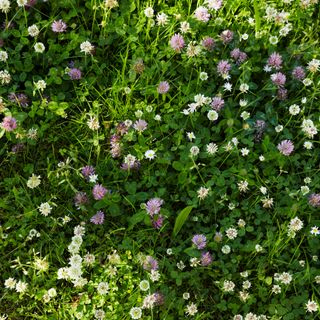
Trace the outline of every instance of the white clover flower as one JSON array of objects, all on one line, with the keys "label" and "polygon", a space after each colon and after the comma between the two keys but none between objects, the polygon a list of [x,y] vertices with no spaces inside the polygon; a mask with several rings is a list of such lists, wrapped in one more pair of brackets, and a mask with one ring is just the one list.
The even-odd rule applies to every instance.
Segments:
[{"label": "white clover flower", "polygon": [[192,316],[196,314],[198,312],[197,307],[194,303],[191,303],[187,305],[186,310],[186,314]]},{"label": "white clover flower", "polygon": [[278,285],[273,285],[272,289],[272,293],[277,294],[281,293],[281,287]]},{"label": "white clover flower", "polygon": [[201,262],[198,258],[194,257],[195,258],[191,258],[190,261],[190,265],[191,267],[195,267],[199,266]]},{"label": "white clover flower", "polygon": [[80,48],[81,52],[84,52],[86,54],[92,54],[93,50],[94,50],[94,46],[88,41],[85,41],[80,44]]},{"label": "white clover flower", "polygon": [[4,286],[8,289],[14,289],[16,286],[17,281],[13,278],[11,277],[7,279],[6,279],[4,283]]},{"label": "white clover flower", "polygon": [[214,110],[210,110],[207,115],[208,119],[211,121],[216,121],[218,118],[218,113]]},{"label": "white clover flower", "polygon": [[303,222],[297,217],[293,218],[295,219],[291,219],[291,220],[288,227],[290,231],[292,231],[296,232],[302,229],[303,227]]},{"label": "white clover flower", "polygon": [[243,148],[239,151],[241,151],[242,156],[247,156],[249,154],[250,150],[247,148]]},{"label": "white clover flower", "polygon": [[172,255],[173,254],[173,250],[170,248],[168,248],[166,252],[168,255]]},{"label": "white clover flower", "polygon": [[150,287],[150,285],[148,281],[146,280],[142,280],[139,285],[140,290],[144,291],[148,291]]},{"label": "white clover flower", "polygon": [[154,282],[160,281],[159,280],[161,276],[161,275],[158,270],[151,270],[150,274],[149,275],[151,281]]},{"label": "white clover flower", "polygon": [[158,13],[156,17],[157,23],[160,26],[164,26],[168,24],[168,16],[164,13]]},{"label": "white clover flower", "polygon": [[135,116],[140,119],[142,117],[143,113],[144,112],[140,110],[136,110],[138,111],[135,111]]},{"label": "white clover flower", "polygon": [[16,292],[20,293],[24,293],[27,289],[28,285],[27,283],[22,281],[18,281],[16,284],[16,288],[15,286]]},{"label": "white clover flower", "polygon": [[145,16],[148,18],[152,18],[154,15],[154,9],[151,7],[147,7],[144,11]]},{"label": "white clover flower", "polygon": [[198,196],[199,199],[202,200],[206,198],[208,196],[210,188],[209,190],[209,188],[201,187],[200,188],[197,192]]},{"label": "white clover flower", "polygon": [[140,319],[142,316],[142,312],[141,308],[137,307],[133,307],[132,309],[131,307],[130,314],[131,318],[134,319]]},{"label": "white clover flower", "polygon": [[227,254],[229,254],[231,251],[231,247],[228,245],[224,245],[221,249],[222,253]]},{"label": "white clover flower", "polygon": [[277,36],[271,36],[269,39],[270,44],[275,45],[277,44],[279,40]]},{"label": "white clover flower", "polygon": [[44,202],[46,203],[41,203],[41,205],[39,207],[39,211],[43,216],[47,216],[51,213],[52,209],[52,208],[48,202]]},{"label": "white clover flower", "polygon": [[241,182],[237,183],[239,191],[241,192],[245,192],[248,191],[249,187],[248,189],[248,183],[245,179],[244,181],[239,181]]},{"label": "white clover flower", "polygon": [[106,319],[105,318],[105,311],[102,309],[96,309],[94,315],[95,319],[100,320]]},{"label": "white clover flower", "polygon": [[106,282],[101,282],[98,284],[97,291],[100,295],[104,295],[108,293],[110,288],[108,283]]},{"label": "white clover flower", "polygon": [[312,80],[308,78],[306,78],[302,81],[305,86],[310,86],[312,84]]},{"label": "white clover flower", "polygon": [[313,148],[313,143],[309,141],[305,141],[303,145],[305,149],[310,150]]},{"label": "white clover flower", "polygon": [[195,139],[196,139],[196,135],[195,137],[194,132],[187,132],[187,137],[189,141],[191,141]]},{"label": "white clover flower", "polygon": [[240,99],[239,104],[242,108],[243,107],[247,106],[248,102],[248,101],[244,99]]},{"label": "white clover flower", "polygon": [[283,126],[282,125],[278,125],[275,127],[275,131],[278,133],[282,131],[283,130]]},{"label": "white clover flower", "polygon": [[238,234],[238,231],[234,228],[228,228],[226,231],[226,236],[230,239],[232,240],[236,238]]},{"label": "white clover flower", "polygon": [[246,111],[243,111],[240,115],[240,117],[244,120],[246,120],[250,118],[250,113]]},{"label": "white clover flower", "polygon": [[186,292],[183,293],[183,298],[184,300],[188,300],[190,297],[190,293]]},{"label": "white clover flower", "polygon": [[97,116],[94,116],[90,115],[89,120],[88,119],[87,124],[89,128],[90,129],[94,131],[99,129],[100,127],[99,120]]},{"label": "white clover flower", "polygon": [[307,311],[310,313],[317,312],[319,308],[318,309],[318,305],[317,302],[312,300],[308,300],[308,301],[305,306]]},{"label": "white clover flower", "polygon": [[208,74],[205,72],[201,72],[199,76],[200,80],[203,81],[207,80],[208,78]]},{"label": "white clover flower", "polygon": [[10,73],[6,70],[1,70],[0,73],[0,81],[2,85],[5,84],[9,84],[11,81],[11,77]]},{"label": "white clover flower", "polygon": [[8,0],[0,0],[0,9],[3,13],[7,13],[10,9],[10,1]]},{"label": "white clover flower", "polygon": [[44,80],[40,80],[36,82],[34,82],[34,85],[36,90],[43,91],[46,87],[46,82]]},{"label": "white clover flower", "polygon": [[267,188],[262,186],[261,188],[260,186],[260,191],[263,195],[267,194]]},{"label": "white clover flower", "polygon": [[161,115],[158,114],[154,116],[154,120],[159,121],[161,121]]},{"label": "white clover flower", "polygon": [[307,68],[309,71],[313,73],[319,71],[320,64],[320,60],[316,59],[312,59],[308,64]]},{"label": "white clover flower", "polygon": [[234,282],[226,280],[223,282],[223,286],[222,290],[225,292],[233,292],[235,287],[235,286]]},{"label": "white clover flower", "polygon": [[57,294],[57,292],[55,288],[50,288],[47,293],[48,293],[49,297],[52,298],[56,296]]},{"label": "white clover flower", "polygon": [[238,220],[238,225],[240,228],[244,228],[246,224],[245,220],[241,219]]},{"label": "white clover flower", "polygon": [[249,37],[247,33],[245,33],[241,35],[241,39],[243,40],[247,40]]},{"label": "white clover flower", "polygon": [[228,82],[227,82],[223,85],[224,91],[228,91],[231,92],[232,90],[232,84]]},{"label": "white clover flower", "polygon": [[0,61],[2,62],[6,62],[8,58],[8,55],[6,51],[0,50]]},{"label": "white clover flower", "polygon": [[242,93],[247,93],[249,89],[249,85],[246,83],[242,83],[239,88]]},{"label": "white clover flower", "polygon": [[23,7],[29,2],[26,0],[17,0],[17,4],[19,7]]},{"label": "white clover flower", "polygon": [[185,266],[184,262],[180,260],[180,261],[176,264],[178,269],[181,270],[182,270],[186,267]]},{"label": "white clover flower", "polygon": [[36,37],[38,36],[40,32],[38,28],[34,23],[33,26],[32,24],[29,28],[28,26],[28,34],[32,37]]},{"label": "white clover flower", "polygon": [[36,176],[35,174],[31,174],[33,175],[28,179],[27,184],[28,187],[32,189],[35,188],[39,186],[41,182],[41,176]]},{"label": "white clover flower", "polygon": [[300,113],[300,107],[298,105],[294,104],[290,106],[289,109],[289,113],[292,115],[296,115]]},{"label": "white clover flower", "polygon": [[34,46],[34,48],[35,52],[39,53],[43,53],[45,51],[45,47],[43,43],[39,42],[37,42]]},{"label": "white clover flower", "polygon": [[210,143],[206,146],[206,150],[208,154],[213,155],[218,151],[218,146],[214,143]]},{"label": "white clover flower", "polygon": [[287,273],[288,272],[283,272],[283,273],[279,275],[279,281],[284,284],[288,285],[292,281],[292,277],[291,274]]},{"label": "white clover flower", "polygon": [[155,151],[151,150],[147,150],[145,153],[145,158],[151,160],[155,158],[156,156],[156,155]]},{"label": "white clover flower", "polygon": [[186,21],[184,21],[180,23],[180,30],[182,34],[184,34],[190,31],[190,24]]},{"label": "white clover flower", "polygon": [[190,148],[190,152],[191,156],[197,156],[199,154],[200,150],[197,146],[193,146]]}]

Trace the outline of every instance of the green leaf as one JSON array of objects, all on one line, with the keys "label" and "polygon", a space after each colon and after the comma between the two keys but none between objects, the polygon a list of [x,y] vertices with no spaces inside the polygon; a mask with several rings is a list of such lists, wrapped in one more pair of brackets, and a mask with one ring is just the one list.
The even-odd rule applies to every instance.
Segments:
[{"label": "green leaf", "polygon": [[130,183],[126,183],[125,186],[126,191],[130,194],[135,194],[137,189],[137,184],[136,182],[132,182]]},{"label": "green leaf", "polygon": [[176,219],[173,232],[173,236],[177,236],[177,235],[181,229],[188,217],[193,207],[194,206],[187,206],[180,212]]},{"label": "green leaf", "polygon": [[129,221],[129,226],[128,230],[132,229],[134,226],[135,225],[140,222],[143,221],[146,215],[146,212],[145,211],[141,211],[137,213],[132,216],[128,219]]}]

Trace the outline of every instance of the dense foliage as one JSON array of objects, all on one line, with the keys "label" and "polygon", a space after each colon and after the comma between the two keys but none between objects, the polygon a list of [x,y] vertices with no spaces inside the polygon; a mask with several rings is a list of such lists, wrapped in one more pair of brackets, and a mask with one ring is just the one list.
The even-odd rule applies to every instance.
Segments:
[{"label": "dense foliage", "polygon": [[0,246],[1,260],[0,319],[205,319],[261,320],[266,319],[315,319],[319,317],[320,289],[319,253],[320,237],[319,97],[320,93],[319,4],[317,0],[245,1],[240,0],[168,1],[92,0],[88,1],[0,0],[1,31],[0,36],[0,152],[1,156],[0,185]]}]

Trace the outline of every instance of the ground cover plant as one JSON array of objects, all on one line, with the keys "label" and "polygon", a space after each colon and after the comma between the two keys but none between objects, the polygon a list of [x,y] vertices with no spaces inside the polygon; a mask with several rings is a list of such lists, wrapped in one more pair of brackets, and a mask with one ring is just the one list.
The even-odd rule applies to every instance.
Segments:
[{"label": "ground cover plant", "polygon": [[319,4],[317,0],[246,1],[236,0],[175,1],[85,0],[50,1],[32,0],[0,0],[0,152],[1,156],[0,185],[0,250],[1,256],[0,319],[155,319],[166,320],[187,319],[282,320],[299,319],[319,319],[320,252],[319,98],[320,94]]}]

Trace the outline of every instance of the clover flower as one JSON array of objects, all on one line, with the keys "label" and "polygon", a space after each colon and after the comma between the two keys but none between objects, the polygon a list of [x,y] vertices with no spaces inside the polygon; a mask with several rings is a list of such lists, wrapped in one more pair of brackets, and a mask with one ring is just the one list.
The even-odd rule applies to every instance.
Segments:
[{"label": "clover flower", "polygon": [[61,33],[65,32],[67,28],[67,25],[63,20],[59,19],[61,20],[56,20],[52,23],[51,28],[53,32],[57,33]]},{"label": "clover flower", "polygon": [[294,150],[294,146],[291,140],[284,140],[280,142],[277,147],[281,154],[286,155],[284,156],[289,156],[293,151]]},{"label": "clover flower", "polygon": [[170,45],[172,49],[178,53],[181,52],[181,51],[185,45],[185,42],[183,36],[179,34],[174,34],[171,39],[170,41]]},{"label": "clover flower", "polygon": [[103,224],[105,216],[104,215],[103,211],[98,211],[95,215],[90,218],[90,222],[91,222],[97,225],[98,224]]}]

